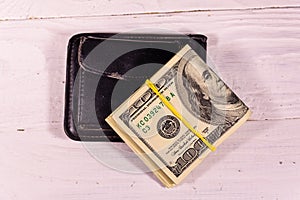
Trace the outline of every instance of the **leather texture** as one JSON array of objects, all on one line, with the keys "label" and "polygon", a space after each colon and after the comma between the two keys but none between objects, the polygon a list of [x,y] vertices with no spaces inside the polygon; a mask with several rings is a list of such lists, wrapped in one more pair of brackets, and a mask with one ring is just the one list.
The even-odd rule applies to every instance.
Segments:
[{"label": "leather texture", "polygon": [[103,33],[81,33],[73,36],[69,41],[68,47],[65,96],[65,105],[64,126],[66,134],[73,140],[84,141],[107,141],[120,142],[122,141],[119,137],[110,127],[105,121],[106,117],[125,100],[161,67],[165,64],[183,47],[188,44],[206,61],[206,36],[198,34],[181,35],[165,34],[125,34]]}]

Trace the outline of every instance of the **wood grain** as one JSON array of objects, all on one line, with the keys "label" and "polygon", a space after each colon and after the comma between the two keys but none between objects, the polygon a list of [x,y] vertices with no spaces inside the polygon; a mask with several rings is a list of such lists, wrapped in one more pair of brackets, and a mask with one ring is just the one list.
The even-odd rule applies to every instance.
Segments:
[{"label": "wood grain", "polygon": [[179,199],[227,199],[299,199],[300,195],[298,188],[300,182],[299,169],[300,156],[298,131],[300,120],[281,120],[273,121],[248,122],[223,144],[192,172],[182,184],[172,189],[165,189],[153,175],[148,173],[133,174],[111,169],[98,162],[88,154],[81,144],[67,140],[54,138],[47,134],[48,130],[32,131],[16,134],[2,134],[0,149],[1,162],[0,169],[0,180],[1,190],[0,197],[10,197],[8,199],[69,199],[97,199],[101,198],[112,199],[137,199],[141,198],[150,199],[164,199],[168,197]]},{"label": "wood grain", "polygon": [[105,0],[101,1],[93,0],[46,0],[42,1],[36,0],[2,0],[0,3],[0,19],[5,20],[14,20],[40,18],[54,18],[69,17],[92,16],[126,15],[154,13],[171,12],[188,12],[213,10],[234,9],[261,9],[265,7],[275,8],[280,7],[296,7],[300,4],[298,0],[287,0],[283,1],[277,0],[230,0],[223,1],[213,0],[187,0],[183,1],[179,0],[169,1],[156,0],[150,1],[128,0]]},{"label": "wood grain", "polygon": [[[50,8],[52,4],[46,2],[42,5],[49,5],[49,11],[41,10],[41,16],[57,16],[52,19],[41,19],[0,21],[0,120],[0,133],[2,137],[0,144],[0,199],[99,199],[138,199],[142,198],[157,199],[220,199],[299,199],[300,171],[300,151],[299,147],[300,137],[297,133],[300,127],[300,80],[298,76],[300,72],[299,64],[300,34],[300,9],[294,8],[251,10],[228,10],[222,11],[133,14],[139,9],[117,11],[121,13],[129,12],[133,15],[72,17],[68,18],[59,18],[60,14],[71,15],[85,15],[84,11],[67,10],[66,6],[61,11]],[[253,112],[251,120],[235,133],[200,165],[187,179],[182,185],[170,190],[164,189],[151,174],[130,174],[114,170],[98,162],[88,153],[82,144],[68,140],[62,129],[65,76],[66,48],[69,37],[79,32],[110,32],[129,31],[136,28],[158,27],[185,33],[201,33],[208,36],[208,53],[210,59],[221,76],[251,108]],[[1,13],[4,18],[24,18],[25,11],[20,11],[20,4],[13,1],[1,1],[0,7],[6,4],[19,6],[11,9],[11,16],[7,10]],[[278,1],[261,1],[265,6],[283,3]],[[284,1],[288,5],[293,5],[297,1]],[[174,7],[166,6],[167,10],[180,9]],[[38,7],[42,3],[31,4]],[[119,144],[120,148],[126,148],[123,144]],[[77,5],[88,5],[89,1],[82,4]],[[62,5],[67,2],[72,1],[62,1]],[[111,11],[107,8],[107,15]],[[150,5],[149,10],[154,11]]]}]

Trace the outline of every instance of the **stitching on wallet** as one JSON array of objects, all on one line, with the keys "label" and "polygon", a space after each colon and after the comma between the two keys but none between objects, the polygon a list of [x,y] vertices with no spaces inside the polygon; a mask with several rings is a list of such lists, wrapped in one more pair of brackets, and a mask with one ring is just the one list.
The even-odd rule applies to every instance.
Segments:
[{"label": "stitching on wallet", "polygon": [[83,95],[81,94],[84,94],[84,90],[85,78],[84,80],[85,74],[84,75],[85,71],[81,70],[78,72],[80,73],[79,76],[80,76],[79,78],[80,82],[79,93],[79,97],[78,112],[78,123],[80,123],[82,119],[82,109]]},{"label": "stitching on wallet", "polygon": [[73,96],[74,80],[74,75],[73,77],[74,69],[74,55],[75,51],[74,47],[75,43],[73,43],[72,46],[70,60],[71,58],[71,63],[70,70],[69,75],[70,73],[69,81],[70,79],[69,88],[70,88],[69,91],[69,97],[68,101],[69,105],[67,106],[69,106],[68,113],[68,124],[69,130],[71,127],[71,120],[73,119],[72,115],[73,117],[73,111],[72,107],[73,103]]}]

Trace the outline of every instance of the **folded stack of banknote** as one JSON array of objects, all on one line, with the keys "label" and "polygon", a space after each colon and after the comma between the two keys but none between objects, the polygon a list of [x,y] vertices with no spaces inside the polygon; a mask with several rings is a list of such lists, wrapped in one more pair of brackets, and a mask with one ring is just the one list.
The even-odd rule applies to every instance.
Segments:
[{"label": "folded stack of banknote", "polygon": [[106,120],[115,131],[125,142],[143,161],[166,187],[171,187],[177,184],[181,181],[212,151],[248,119],[251,113],[249,109],[202,59],[187,44],[166,64],[111,114]]}]

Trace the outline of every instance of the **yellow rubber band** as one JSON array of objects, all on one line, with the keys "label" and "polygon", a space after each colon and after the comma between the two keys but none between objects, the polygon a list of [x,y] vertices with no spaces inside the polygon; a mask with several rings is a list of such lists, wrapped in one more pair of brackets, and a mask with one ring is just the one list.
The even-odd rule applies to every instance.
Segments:
[{"label": "yellow rubber band", "polygon": [[149,80],[147,78],[146,82],[147,86],[152,90],[173,114],[179,119],[180,119],[185,126],[199,138],[203,141],[206,146],[212,151],[215,151],[216,149],[216,147],[211,144],[196,130],[190,125],[188,121],[184,118],[183,117],[172,105],[158,90],[154,84]]}]

